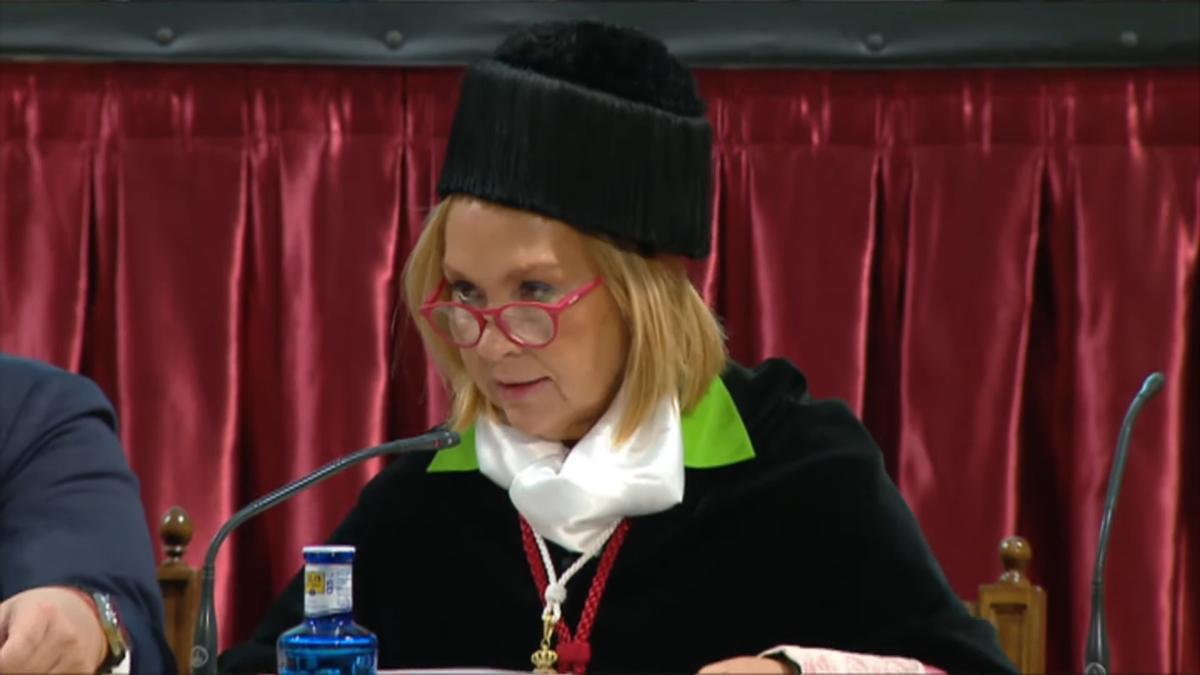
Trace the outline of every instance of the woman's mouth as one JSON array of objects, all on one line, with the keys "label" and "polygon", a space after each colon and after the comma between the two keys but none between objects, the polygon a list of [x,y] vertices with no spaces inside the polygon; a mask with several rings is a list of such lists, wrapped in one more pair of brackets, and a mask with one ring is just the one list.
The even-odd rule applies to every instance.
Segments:
[{"label": "woman's mouth", "polygon": [[549,382],[549,378],[544,377],[523,381],[496,381],[496,388],[500,396],[504,399],[510,401],[517,401],[528,397],[543,385]]}]

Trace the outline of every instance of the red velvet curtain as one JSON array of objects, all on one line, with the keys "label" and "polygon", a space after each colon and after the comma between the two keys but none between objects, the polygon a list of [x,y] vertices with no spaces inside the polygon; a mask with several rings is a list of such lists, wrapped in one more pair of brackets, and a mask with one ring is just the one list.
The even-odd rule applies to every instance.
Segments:
[{"label": "red velvet curtain", "polygon": [[[695,274],[727,325],[733,356],[749,364],[772,354],[789,357],[808,373],[817,395],[841,397],[862,413],[957,591],[966,597],[998,574],[997,542],[1015,532],[1030,538],[1035,552],[1033,575],[1049,592],[1049,668],[1080,667],[1100,510],[1121,416],[1145,373],[1161,368],[1168,387],[1146,410],[1133,445],[1111,549],[1109,599],[1114,666],[1121,671],[1200,671],[1200,422],[1200,310],[1197,251],[1200,234],[1200,71],[1170,70],[880,72],[718,71],[699,75],[716,130],[716,255]],[[44,359],[94,376],[115,402],[152,526],[169,505],[182,504],[197,522],[193,564],[222,519],[251,498],[352,449],[423,430],[438,420],[445,401],[406,320],[391,331],[399,269],[430,207],[455,95],[457,71],[278,67],[3,64],[0,80],[0,349]],[[339,478],[241,530],[221,557],[220,598],[224,643],[247,633],[268,601],[298,566],[300,546],[321,539],[345,513],[377,463]]]}]

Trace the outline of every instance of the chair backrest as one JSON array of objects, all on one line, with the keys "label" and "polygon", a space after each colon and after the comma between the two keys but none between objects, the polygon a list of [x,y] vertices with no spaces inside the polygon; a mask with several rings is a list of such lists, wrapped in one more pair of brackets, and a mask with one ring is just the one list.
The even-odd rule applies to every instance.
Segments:
[{"label": "chair backrest", "polygon": [[[985,619],[996,627],[1001,647],[1023,674],[1045,673],[1046,598],[1044,590],[1030,582],[1026,572],[1033,552],[1027,541],[1019,537],[1008,537],[1000,545],[1000,558],[1004,570],[997,582],[980,584],[978,601],[964,601],[972,614]],[[191,675],[190,655],[199,606],[201,572],[187,565],[183,558],[193,533],[192,521],[181,507],[172,507],[163,518],[160,531],[165,553],[163,562],[158,569],[158,577],[165,605],[167,638],[178,662],[181,675]]]},{"label": "chair backrest", "polygon": [[1042,588],[1031,583],[1026,571],[1032,556],[1032,547],[1022,537],[1008,537],[1000,545],[1000,555],[1003,572],[997,582],[980,584],[978,601],[966,603],[973,613],[995,625],[1001,647],[1023,674],[1045,673],[1046,595]]},{"label": "chair backrest", "polygon": [[164,559],[158,570],[158,580],[164,601],[166,637],[174,655],[181,675],[191,675],[191,650],[196,621],[198,617],[202,572],[189,566],[183,559],[193,534],[193,526],[189,517],[183,509],[177,506],[171,508],[163,518],[160,527],[160,536],[164,546]]}]

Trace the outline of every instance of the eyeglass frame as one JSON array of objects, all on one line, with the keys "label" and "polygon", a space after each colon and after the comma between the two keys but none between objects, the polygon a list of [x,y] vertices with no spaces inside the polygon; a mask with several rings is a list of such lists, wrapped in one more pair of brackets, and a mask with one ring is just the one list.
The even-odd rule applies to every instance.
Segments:
[{"label": "eyeglass frame", "polygon": [[[435,333],[449,344],[461,349],[468,349],[476,347],[482,339],[489,319],[505,338],[517,345],[525,348],[538,349],[544,348],[554,342],[558,335],[559,316],[603,284],[603,277],[597,276],[590,282],[572,291],[554,303],[544,303],[533,301],[519,301],[507,303],[493,308],[478,308],[461,302],[436,300],[446,289],[449,281],[444,278],[421,307],[420,312]],[[542,310],[550,317],[552,326],[551,336],[546,342],[537,344],[527,342],[510,333],[503,322],[499,320],[501,313],[513,307],[529,307]],[[475,319],[479,329],[477,337],[470,343],[460,343],[440,329],[437,321],[432,318],[433,313],[441,308],[462,309],[466,311]]]}]

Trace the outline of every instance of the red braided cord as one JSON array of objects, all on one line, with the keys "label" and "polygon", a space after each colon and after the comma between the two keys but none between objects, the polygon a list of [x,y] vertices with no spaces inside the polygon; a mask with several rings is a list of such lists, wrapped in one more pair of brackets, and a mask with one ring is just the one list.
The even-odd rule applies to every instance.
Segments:
[{"label": "red braided cord", "polygon": [[[589,590],[576,632],[578,641],[587,641],[598,610],[598,606],[617,556],[622,546],[629,527],[629,520],[622,520],[608,541]],[[522,516],[520,520],[523,545],[539,595],[539,599],[544,598],[548,580],[532,528]],[[560,620],[555,628],[560,642],[571,640],[571,632],[565,620]]]},{"label": "red braided cord", "polygon": [[576,639],[582,641],[587,641],[597,612],[599,603],[602,596],[617,555],[622,546],[629,527],[629,520],[622,520],[612,535],[600,560],[579,621],[576,632]]},{"label": "red braided cord", "polygon": [[548,579],[541,560],[533,531],[525,519],[519,516],[519,521],[521,529],[523,547],[527,557],[533,578],[538,589],[539,599],[543,598]]},{"label": "red braided cord", "polygon": [[[522,534],[523,545],[531,571],[538,593],[539,601],[544,601],[545,592],[548,585],[548,577],[542,561],[532,528],[523,517],[519,517]],[[571,639],[570,631],[565,622],[560,620],[557,624],[556,631],[560,642]]]}]

